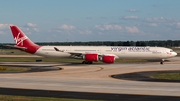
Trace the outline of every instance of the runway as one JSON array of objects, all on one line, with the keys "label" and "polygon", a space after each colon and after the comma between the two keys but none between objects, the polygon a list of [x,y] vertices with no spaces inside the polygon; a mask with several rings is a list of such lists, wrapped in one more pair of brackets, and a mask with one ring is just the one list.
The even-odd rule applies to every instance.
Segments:
[{"label": "runway", "polygon": [[0,65],[7,65],[26,66],[30,66],[44,68],[51,68],[49,67],[58,68],[62,68],[62,70],[57,69],[53,71],[33,72],[23,73],[0,73],[0,87],[6,88],[27,89],[38,90],[59,91],[82,92],[92,93],[121,94],[139,95],[150,96],[165,96],[180,97],[180,84],[171,82],[154,82],[136,81],[117,79],[112,78],[111,75],[122,74],[127,73],[147,71],[161,71],[176,70],[180,70],[180,57],[176,57],[171,59],[163,65],[160,65],[159,62],[134,63],[124,63],[106,64],[102,64],[84,65],[80,64],[62,63],[47,63],[39,62],[41,63],[31,62],[26,63],[24,62],[0,62]]}]

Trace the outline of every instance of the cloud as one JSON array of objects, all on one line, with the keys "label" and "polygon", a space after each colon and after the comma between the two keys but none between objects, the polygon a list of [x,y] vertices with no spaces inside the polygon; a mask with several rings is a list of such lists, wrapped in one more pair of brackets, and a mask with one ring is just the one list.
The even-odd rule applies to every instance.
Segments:
[{"label": "cloud", "polygon": [[103,33],[102,32],[98,32],[98,34],[102,35]]},{"label": "cloud", "polygon": [[148,23],[149,26],[157,26],[157,24],[155,23]]},{"label": "cloud", "polygon": [[35,27],[37,27],[37,24],[28,23],[24,26],[22,27],[18,27],[26,34],[31,34],[35,32],[39,32],[39,29]]},{"label": "cloud", "polygon": [[158,27],[157,26],[160,28],[164,28],[163,27],[167,29],[170,29],[168,28],[172,29],[172,31],[178,30],[180,27],[180,21],[172,18],[157,17],[153,18],[150,18],[142,19],[142,22],[145,22],[141,24],[143,25],[150,26]]},{"label": "cloud", "polygon": [[79,30],[75,28],[77,27],[73,26],[64,24],[65,25],[63,25],[51,30],[52,31],[47,31],[50,32],[54,32],[58,34],[71,35],[80,33],[77,31]]},{"label": "cloud", "polygon": [[138,17],[136,16],[124,16],[123,19],[127,19],[125,20],[132,19],[138,19]]},{"label": "cloud", "polygon": [[60,30],[52,30],[59,33],[63,32]]},{"label": "cloud", "polygon": [[114,25],[113,27],[115,27],[113,29],[117,30],[121,30],[122,28],[122,27],[118,25]]},{"label": "cloud", "polygon": [[0,24],[0,35],[6,35],[10,34],[9,30],[10,32],[10,26],[14,25],[12,24]]},{"label": "cloud", "polygon": [[0,29],[6,29],[10,28],[11,25],[12,27],[12,24],[0,24]]},{"label": "cloud", "polygon": [[131,10],[127,10],[127,12],[139,12],[135,9],[129,9]]},{"label": "cloud", "polygon": [[34,31],[39,32],[39,29],[35,28],[33,28]]},{"label": "cloud", "polygon": [[180,33],[180,30],[175,30],[175,32]]},{"label": "cloud", "polygon": [[145,25],[152,26],[154,27],[159,26],[155,23],[145,23]]},{"label": "cloud", "polygon": [[36,27],[37,25],[38,24],[27,23],[27,26],[30,27]]},{"label": "cloud", "polygon": [[[126,27],[128,26],[125,27],[126,31],[124,32],[131,33],[130,35],[141,35],[141,36],[148,35],[143,31],[139,30],[138,28],[134,26],[135,27]],[[135,33],[136,33],[137,34],[135,34]]]},{"label": "cloud", "polygon": [[177,25],[177,22],[171,22],[167,25],[172,26]]},{"label": "cloud", "polygon": [[158,7],[159,6],[153,5],[150,6],[154,7]]},{"label": "cloud", "polygon": [[69,19],[63,19],[66,20],[71,20]]},{"label": "cloud", "polygon": [[32,28],[30,29],[31,28],[19,27],[21,31],[22,30],[24,33],[25,34],[31,34]]},{"label": "cloud", "polygon": [[91,34],[92,32],[93,31],[87,30],[85,30],[86,34]]},{"label": "cloud", "polygon": [[151,22],[164,22],[166,20],[162,17],[159,17],[155,18],[147,18],[142,21]]},{"label": "cloud", "polygon": [[142,21],[147,22],[154,22],[159,23],[157,22],[161,23],[165,23],[170,22],[168,23],[173,22],[177,22],[179,20],[175,20],[171,18],[157,17],[155,18],[147,18],[142,20]]},{"label": "cloud", "polygon": [[177,25],[178,28],[180,28],[180,22],[178,22]]},{"label": "cloud", "polygon": [[2,31],[0,31],[0,34],[6,34]]},{"label": "cloud", "polygon": [[74,26],[69,26],[65,24],[63,25],[57,28],[60,28],[58,29],[69,30],[76,29],[76,27]]},{"label": "cloud", "polygon": [[136,33],[140,32],[138,28],[134,26],[135,27],[130,28],[132,27],[126,27],[124,28],[128,31],[126,32],[135,33]]},{"label": "cloud", "polygon": [[105,24],[103,25],[95,25],[95,29],[96,28],[103,31],[106,30],[121,30],[123,28],[121,26],[117,25],[111,25]]},{"label": "cloud", "polygon": [[99,17],[102,19],[106,19],[108,17]]},{"label": "cloud", "polygon": [[76,33],[83,34],[89,35],[87,34],[92,34],[92,31],[88,29],[84,29],[86,30],[78,30],[78,32]]},{"label": "cloud", "polygon": [[104,30],[106,30],[100,25],[95,25],[95,29],[96,28],[103,31]]},{"label": "cloud", "polygon": [[111,25],[103,25],[104,29],[106,30],[113,29],[113,26]]},{"label": "cloud", "polygon": [[92,19],[92,17],[87,17],[87,19]]}]

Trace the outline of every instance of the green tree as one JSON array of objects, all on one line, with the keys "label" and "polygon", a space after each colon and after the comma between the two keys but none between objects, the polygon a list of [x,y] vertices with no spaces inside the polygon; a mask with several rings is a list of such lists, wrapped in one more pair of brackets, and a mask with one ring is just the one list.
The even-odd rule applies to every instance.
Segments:
[{"label": "green tree", "polygon": [[145,42],[141,42],[140,46],[146,46],[146,43]]},{"label": "green tree", "polygon": [[140,42],[138,40],[136,43],[136,46],[140,46]]},{"label": "green tree", "polygon": [[130,44],[128,40],[127,42],[123,42],[123,46],[130,46]]},{"label": "green tree", "polygon": [[114,42],[111,42],[110,46],[115,46]]},{"label": "green tree", "polygon": [[119,41],[118,46],[122,46],[122,43],[120,42]]}]

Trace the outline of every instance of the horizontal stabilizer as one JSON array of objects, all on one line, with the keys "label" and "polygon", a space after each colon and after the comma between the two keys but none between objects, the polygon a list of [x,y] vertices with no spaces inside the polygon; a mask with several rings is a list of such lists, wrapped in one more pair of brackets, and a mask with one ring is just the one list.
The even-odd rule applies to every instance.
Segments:
[{"label": "horizontal stabilizer", "polygon": [[11,47],[17,49],[23,50],[28,49],[26,47],[22,47],[10,45],[5,45],[3,46]]}]

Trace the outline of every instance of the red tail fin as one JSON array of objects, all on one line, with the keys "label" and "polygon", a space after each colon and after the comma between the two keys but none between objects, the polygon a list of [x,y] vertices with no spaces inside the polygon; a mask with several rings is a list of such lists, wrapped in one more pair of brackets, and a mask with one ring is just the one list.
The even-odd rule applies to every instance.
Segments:
[{"label": "red tail fin", "polygon": [[25,51],[33,54],[34,53],[42,46],[39,46],[33,43],[17,26],[10,26],[12,33],[13,34],[16,45],[20,47],[24,47],[27,48]]}]

